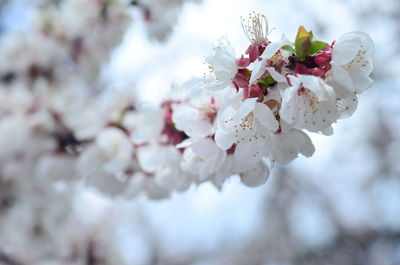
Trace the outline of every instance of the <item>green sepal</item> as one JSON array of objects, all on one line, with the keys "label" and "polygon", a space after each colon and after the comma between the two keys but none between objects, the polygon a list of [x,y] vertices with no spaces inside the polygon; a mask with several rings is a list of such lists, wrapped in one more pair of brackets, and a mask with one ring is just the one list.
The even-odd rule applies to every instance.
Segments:
[{"label": "green sepal", "polygon": [[320,41],[313,41],[310,49],[308,53],[310,55],[314,54],[326,48],[327,46],[328,48],[328,43]]},{"label": "green sepal", "polygon": [[259,83],[263,85],[268,86],[273,84],[277,82],[271,77],[273,76],[269,75],[264,78],[259,80],[258,79],[258,83]]},{"label": "green sepal", "polygon": [[305,60],[306,57],[309,53],[312,43],[310,38],[304,38],[299,40],[295,42],[296,53],[297,55],[301,61]]},{"label": "green sepal", "polygon": [[296,51],[292,46],[288,45],[284,45],[283,47],[282,45],[282,49],[289,52],[296,53]]},{"label": "green sepal", "polygon": [[302,26],[300,26],[296,37],[296,42],[302,39],[307,38],[312,38],[312,32],[307,32],[307,30]]},{"label": "green sepal", "polygon": [[295,46],[296,55],[298,56],[301,61],[305,60],[306,56],[308,55],[312,45],[312,39],[313,35],[311,30],[308,32],[303,26],[300,26],[296,37]]}]

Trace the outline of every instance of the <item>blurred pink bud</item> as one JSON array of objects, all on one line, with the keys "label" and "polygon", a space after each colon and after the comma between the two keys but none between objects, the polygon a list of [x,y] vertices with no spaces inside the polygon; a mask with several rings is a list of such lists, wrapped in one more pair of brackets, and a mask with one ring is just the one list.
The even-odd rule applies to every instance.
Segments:
[{"label": "blurred pink bud", "polygon": [[331,54],[325,53],[324,53],[317,55],[315,58],[315,63],[319,66],[323,67],[329,65],[330,62],[332,57],[331,58]]}]

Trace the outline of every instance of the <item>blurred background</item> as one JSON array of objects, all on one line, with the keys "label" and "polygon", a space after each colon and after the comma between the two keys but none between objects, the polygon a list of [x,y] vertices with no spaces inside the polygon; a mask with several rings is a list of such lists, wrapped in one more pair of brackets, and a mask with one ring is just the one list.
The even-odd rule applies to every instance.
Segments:
[{"label": "blurred background", "polygon": [[[74,201],[74,211],[90,226],[100,223],[107,223],[109,245],[115,247],[124,264],[197,264],[272,264],[276,265],[325,264],[400,265],[400,51],[400,0],[332,0],[328,1],[314,0],[204,0],[184,3],[181,10],[177,10],[171,34],[158,40],[148,36],[149,29],[139,8],[130,6],[133,20],[121,43],[113,52],[109,63],[102,67],[103,82],[133,90],[142,104],[158,104],[171,86],[195,76],[202,76],[205,71],[204,60],[220,37],[225,36],[231,41],[238,56],[246,50],[248,42],[241,28],[240,17],[247,17],[249,12],[256,11],[268,17],[270,28],[274,28],[269,39],[278,40],[283,32],[290,40],[294,39],[299,25],[303,25],[322,41],[331,42],[347,31],[366,31],[375,42],[374,73],[374,85],[360,96],[358,109],[353,116],[334,125],[334,134],[329,137],[317,134],[310,135],[316,148],[315,154],[310,158],[300,157],[288,166],[275,165],[267,183],[259,188],[245,188],[237,177],[228,180],[220,191],[208,183],[192,187],[185,193],[175,193],[168,199],[153,201],[140,197],[130,200],[104,198],[93,190],[82,190]],[[31,13],[38,5],[35,1],[19,0],[2,0],[0,4],[0,40],[5,31],[29,30]],[[103,265],[100,260],[86,265]]]}]

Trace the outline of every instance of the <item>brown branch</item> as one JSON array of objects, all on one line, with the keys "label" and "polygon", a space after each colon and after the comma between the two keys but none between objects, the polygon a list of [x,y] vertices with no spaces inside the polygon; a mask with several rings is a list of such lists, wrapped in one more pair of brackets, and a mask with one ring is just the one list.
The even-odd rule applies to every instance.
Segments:
[{"label": "brown branch", "polygon": [[17,261],[13,258],[9,256],[9,255],[5,253],[0,249],[0,264],[5,265],[21,265],[23,264]]}]

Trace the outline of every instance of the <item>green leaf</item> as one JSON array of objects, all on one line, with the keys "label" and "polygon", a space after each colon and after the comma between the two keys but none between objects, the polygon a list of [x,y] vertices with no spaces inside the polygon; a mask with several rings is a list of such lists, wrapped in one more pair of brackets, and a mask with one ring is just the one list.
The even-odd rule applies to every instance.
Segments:
[{"label": "green leaf", "polygon": [[300,26],[296,37],[296,42],[304,38],[309,38],[311,37],[309,32],[307,32],[307,30],[302,26]]},{"label": "green leaf", "polygon": [[328,46],[328,43],[327,43],[320,41],[313,41],[310,49],[308,52],[309,56],[310,55],[314,54],[324,49]]},{"label": "green leaf", "polygon": [[312,31],[308,31],[302,26],[300,26],[297,34],[295,44],[295,48],[296,54],[301,61],[305,60],[306,56],[308,55],[312,45],[312,41],[313,35]]},{"label": "green leaf", "polygon": [[261,83],[263,85],[268,86],[273,84],[277,82],[271,77],[273,76],[269,75],[268,76],[262,79],[258,80],[258,83]]},{"label": "green leaf", "polygon": [[281,47],[283,48],[281,49],[285,50],[289,52],[296,53],[296,51],[292,46],[286,45]]},{"label": "green leaf", "polygon": [[312,45],[311,39],[307,37],[306,37],[296,41],[295,44],[296,53],[300,60],[303,61],[309,52]]}]

